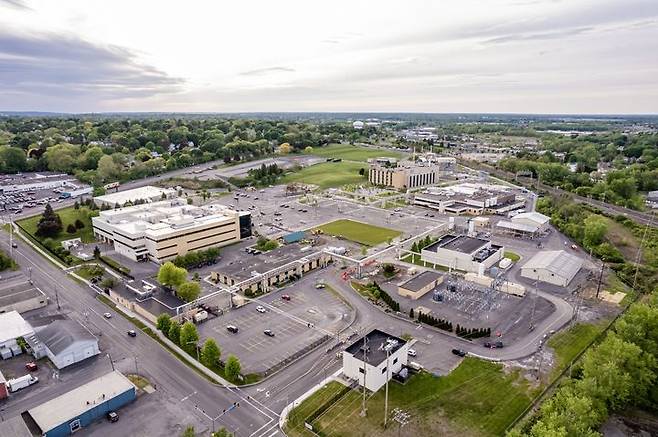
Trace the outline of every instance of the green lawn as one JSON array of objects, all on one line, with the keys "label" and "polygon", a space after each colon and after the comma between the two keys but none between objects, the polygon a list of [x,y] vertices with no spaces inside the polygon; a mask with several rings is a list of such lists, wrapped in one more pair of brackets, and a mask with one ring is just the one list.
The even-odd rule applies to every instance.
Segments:
[{"label": "green lawn", "polygon": [[511,260],[511,261],[516,262],[519,260],[520,260],[520,256],[514,252],[510,251],[505,251],[504,253],[504,257],[505,257]]},{"label": "green lawn", "polygon": [[[515,373],[505,374],[502,365],[472,358],[467,358],[448,376],[436,377],[425,372],[414,376],[404,385],[393,382],[389,386],[389,412],[395,408],[400,408],[410,413],[411,421],[405,429],[405,435],[437,435],[492,436],[502,435],[507,426],[524,410],[531,401],[532,393],[524,379]],[[377,435],[391,437],[399,435],[396,425],[383,428],[384,392],[383,387],[367,401],[368,416],[365,420],[359,416],[361,405],[359,392],[353,391],[334,404],[312,423],[319,435],[346,436]],[[330,394],[323,397],[310,398],[298,407],[299,411],[310,412],[303,417],[308,417],[313,410],[324,403],[322,399],[330,399]],[[312,435],[303,430],[295,435]]]},{"label": "green lawn", "polygon": [[[59,215],[62,221],[63,229],[58,235],[51,238],[55,243],[74,238],[81,238],[83,243],[90,243],[94,241],[93,231],[91,221],[91,217],[97,215],[97,211],[92,211],[86,207],[81,207],[77,210],[72,207],[68,207],[54,212]],[[41,213],[39,215],[18,221],[17,224],[23,228],[28,233],[38,240],[43,240],[36,236],[37,225],[41,217]],[[76,219],[80,219],[84,225],[83,229],[79,229],[73,234],[69,234],[66,230],[69,224],[74,224]]]},{"label": "green lawn", "polygon": [[329,158],[339,158],[351,161],[361,161],[366,162],[369,158],[384,157],[391,157],[400,159],[402,154],[393,150],[377,149],[346,144],[331,144],[325,147],[315,147],[311,154],[314,155]]},{"label": "green lawn", "polygon": [[375,246],[388,240],[396,237],[402,234],[401,232],[394,230],[358,222],[346,219],[340,219],[321,226],[317,228],[322,230],[326,235],[339,236],[345,239],[359,243],[368,246]]},{"label": "green lawn", "polygon": [[568,329],[558,333],[548,341],[548,346],[552,348],[556,355],[555,362],[555,366],[553,370],[553,377],[557,376],[561,371],[565,369],[574,358],[593,341],[596,337],[606,326],[605,321],[593,324],[589,323],[579,323]]},{"label": "green lawn", "polygon": [[316,392],[289,413],[285,431],[288,436],[304,436],[312,434],[305,429],[304,424],[305,420],[313,413],[331,399],[335,395],[341,391],[345,386],[335,381],[332,381]]},{"label": "green lawn", "polygon": [[363,167],[367,173],[367,164],[363,164],[352,162],[343,162],[335,163],[327,162],[303,168],[299,171],[287,174],[281,179],[281,183],[286,184],[294,182],[317,185],[322,189],[337,187],[348,184],[364,184],[368,183],[367,178],[359,174],[359,170]]}]

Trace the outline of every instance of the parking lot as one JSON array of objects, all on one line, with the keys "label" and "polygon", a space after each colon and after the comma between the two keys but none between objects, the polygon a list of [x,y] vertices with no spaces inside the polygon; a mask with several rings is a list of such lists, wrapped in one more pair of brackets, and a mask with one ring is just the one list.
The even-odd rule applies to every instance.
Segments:
[{"label": "parking lot", "polygon": [[42,207],[47,203],[51,203],[55,204],[63,202],[62,192],[83,188],[82,184],[71,176],[65,175],[54,174],[47,172],[41,173],[30,173],[11,175],[5,175],[0,178],[0,210],[17,214],[24,212],[29,212]]},{"label": "parking lot", "polygon": [[[352,309],[327,288],[317,290],[315,275],[310,275],[299,281],[270,293],[259,300],[228,312],[199,326],[201,337],[214,337],[222,349],[224,358],[232,353],[239,357],[245,372],[265,372],[278,366],[285,361],[315,345],[325,336],[339,331],[350,322]],[[234,325],[240,330],[235,335],[225,328],[229,325]],[[265,307],[267,312],[261,313],[256,310],[258,305]],[[272,338],[263,333],[268,329],[275,333]],[[284,300],[283,295],[288,295],[291,300]]]}]

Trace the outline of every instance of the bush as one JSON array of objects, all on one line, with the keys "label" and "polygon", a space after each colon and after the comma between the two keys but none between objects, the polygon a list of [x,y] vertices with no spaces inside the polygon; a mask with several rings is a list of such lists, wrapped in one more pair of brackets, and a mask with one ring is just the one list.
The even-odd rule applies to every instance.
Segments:
[{"label": "bush", "polygon": [[77,231],[76,226],[73,224],[69,224],[66,229],[67,233],[71,234],[75,234]]},{"label": "bush", "polygon": [[84,228],[84,224],[80,219],[76,219],[75,222],[75,227],[76,229],[80,229]]}]

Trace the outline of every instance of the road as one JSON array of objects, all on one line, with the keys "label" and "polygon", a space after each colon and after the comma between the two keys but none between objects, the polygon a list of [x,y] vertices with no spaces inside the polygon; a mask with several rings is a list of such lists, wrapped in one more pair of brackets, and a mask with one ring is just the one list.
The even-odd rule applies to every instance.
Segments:
[{"label": "road", "polygon": [[459,163],[467,167],[486,171],[495,176],[507,180],[514,180],[528,187],[532,186],[550,193],[555,196],[570,196],[576,203],[586,204],[595,207],[612,216],[618,215],[622,215],[642,225],[649,225],[658,228],[658,224],[654,217],[654,212],[648,213],[634,210],[587,197],[581,196],[571,192],[547,185],[535,179],[526,177],[516,177],[516,175],[490,166],[475,162],[462,160],[460,158]]}]

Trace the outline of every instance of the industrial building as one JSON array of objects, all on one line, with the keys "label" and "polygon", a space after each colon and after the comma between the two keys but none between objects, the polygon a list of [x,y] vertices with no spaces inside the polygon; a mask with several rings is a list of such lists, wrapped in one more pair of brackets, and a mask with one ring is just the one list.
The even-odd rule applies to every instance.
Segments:
[{"label": "industrial building", "polygon": [[173,199],[103,211],[96,217],[91,218],[95,236],[100,240],[112,244],[116,252],[135,261],[151,260],[160,263],[192,251],[224,246],[251,236],[251,216],[249,212],[236,211],[222,205],[192,206],[182,199]]},{"label": "industrial building", "polygon": [[543,234],[548,230],[550,219],[549,217],[537,212],[525,212],[513,216],[509,221],[503,220],[499,221],[496,225],[497,230],[508,234],[526,236],[535,236]]},{"label": "industrial building", "polygon": [[0,356],[3,360],[22,353],[21,349],[16,340],[20,337],[26,337],[32,335],[34,331],[31,325],[23,319],[23,317],[16,311],[11,311],[6,313],[0,314]]},{"label": "industrial building", "polygon": [[22,313],[47,306],[48,300],[44,293],[33,285],[22,273],[16,271],[15,275],[10,273],[6,278],[3,273],[2,283],[0,286],[0,314],[15,311]]},{"label": "industrial building", "polygon": [[521,276],[530,279],[565,287],[570,283],[582,267],[583,263],[582,259],[574,255],[562,250],[556,251],[540,251],[521,267]]},{"label": "industrial building", "polygon": [[110,207],[110,208],[121,207],[128,204],[156,202],[163,200],[175,198],[178,195],[175,189],[150,186],[145,186],[129,190],[94,197],[94,201],[99,207],[104,205]]},{"label": "industrial building", "polygon": [[440,178],[452,174],[455,168],[455,158],[444,158],[440,161],[423,163],[416,163],[406,162],[395,165],[388,163],[384,165],[377,162],[370,163],[369,174],[369,182],[375,185],[390,187],[396,189],[411,189],[423,186],[433,185],[439,182]]},{"label": "industrial building", "polygon": [[448,234],[443,236],[437,241],[421,250],[421,260],[428,264],[469,272],[473,272],[483,274],[485,270],[489,268],[502,259],[504,250],[503,246],[495,245],[487,240],[461,235]]},{"label": "industrial building", "polygon": [[34,337],[26,338],[33,350],[36,358],[46,355],[57,368],[60,369],[94,356],[100,353],[97,338],[79,323],[71,320],[56,320],[36,332],[36,341]]},{"label": "industrial building", "polygon": [[236,286],[243,292],[269,291],[274,286],[301,277],[305,273],[318,268],[326,267],[332,259],[332,255],[323,251],[310,253],[302,251],[303,247],[297,243],[293,243],[263,254],[246,257],[235,261],[223,267],[221,272],[211,272],[211,280],[230,286]]},{"label": "industrial building", "polygon": [[430,188],[420,193],[415,194],[413,204],[433,209],[442,214],[448,213],[458,215],[504,214],[508,212],[525,206],[525,199],[519,198],[505,187],[483,184],[464,183],[452,186],[439,188]]},{"label": "industrial building", "polygon": [[136,399],[136,388],[131,381],[119,372],[113,371],[49,401],[48,401],[21,414],[29,429],[36,435],[48,437],[57,437],[70,435],[83,428],[88,426],[96,420],[104,418],[108,412],[117,410]]},{"label": "industrial building", "polygon": [[360,385],[373,392],[378,390],[407,364],[409,343],[402,339],[388,334],[375,328],[364,337],[360,338],[343,351],[343,373],[345,377],[357,381]]},{"label": "industrial building", "polygon": [[430,271],[426,271],[417,275],[398,285],[398,294],[401,296],[408,297],[415,300],[421,297],[443,282],[444,276],[436,272]]}]

